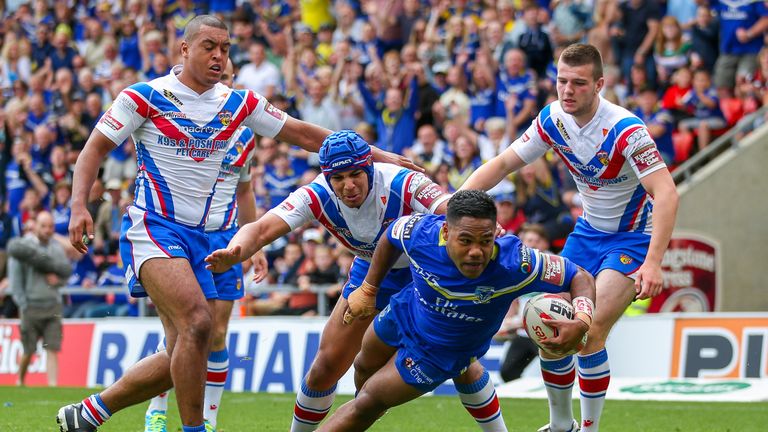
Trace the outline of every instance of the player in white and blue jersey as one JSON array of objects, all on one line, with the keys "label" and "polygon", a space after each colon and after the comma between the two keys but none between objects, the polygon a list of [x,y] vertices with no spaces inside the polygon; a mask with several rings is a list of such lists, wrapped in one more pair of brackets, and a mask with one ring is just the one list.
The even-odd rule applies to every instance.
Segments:
[{"label": "player in white and blue jersey", "polygon": [[[220,168],[205,230],[209,243],[209,252],[226,247],[236,232],[238,227],[254,221],[256,212],[255,199],[251,182],[250,165],[255,154],[256,144],[255,136],[250,128],[241,125],[231,138]],[[226,343],[226,334],[233,307],[233,302],[242,298],[244,294],[242,279],[242,266],[238,263],[226,272],[212,274],[217,297],[213,304],[213,325],[211,347],[208,357],[207,374],[203,408],[205,421],[214,429],[217,425],[217,417],[221,403],[221,398],[227,378],[229,366],[229,358]],[[150,400],[145,417],[145,432],[166,432],[168,392],[164,392]],[[233,65],[230,59],[221,77],[221,83],[232,87],[233,73]],[[165,350],[164,342],[159,345],[158,350]],[[260,266],[265,269],[267,265],[265,258]]]},{"label": "player in white and blue jersey", "polygon": [[[503,177],[542,156],[548,150],[554,151],[569,169],[576,183],[583,203],[584,215],[578,219],[574,232],[569,235],[562,254],[594,275],[596,279],[598,309],[585,346],[577,357],[581,395],[582,432],[597,432],[611,373],[604,344],[612,327],[633,299],[644,299],[657,295],[662,287],[661,261],[670,239],[676,216],[678,197],[673,180],[645,124],[627,110],[598,96],[604,82],[600,53],[592,45],[574,44],[563,51],[558,62],[557,92],[558,100],[546,106],[523,135],[506,150],[474,172],[461,188],[487,190],[496,185]],[[558,359],[541,361],[542,371],[550,402],[550,424],[539,430],[556,432],[573,431],[574,424],[570,398],[576,371],[573,355]]]},{"label": "player in white and blue jersey", "polygon": [[[291,432],[313,431],[329,412],[335,396],[337,382],[349,368],[358,352],[363,335],[372,318],[347,326],[343,325],[342,318],[349,295],[361,285],[377,243],[389,225],[401,216],[417,212],[427,213],[444,212],[448,196],[434,183],[422,174],[401,167],[383,163],[372,164],[369,144],[352,131],[340,131],[327,137],[319,152],[320,164],[323,172],[314,181],[298,190],[256,222],[245,226],[236,234],[228,248],[215,252],[207,259],[213,271],[224,270],[231,264],[241,261],[283,235],[316,220],[346,248],[356,256],[342,294],[323,331],[318,352],[301,386],[294,409]],[[382,289],[373,306],[380,310],[387,305],[390,297],[412,281],[407,260],[402,258],[381,282]],[[462,401],[478,399],[477,391],[494,389],[481,365],[476,364],[457,386]],[[504,431],[504,425],[499,412],[491,419],[475,417],[483,430]]]},{"label": "player in white and blue jersey", "polygon": [[[495,239],[496,209],[493,199],[483,191],[464,191],[455,193],[449,201],[446,216],[415,214],[398,219],[379,242],[362,287],[350,295],[344,322],[352,322],[371,313],[378,288],[394,261],[404,256],[409,260],[414,284],[391,298],[389,305],[379,313],[365,335],[361,352],[355,360],[355,382],[359,391],[354,400],[340,408],[319,430],[338,432],[365,430],[391,407],[402,404],[434,389],[447,379],[458,377],[488,350],[493,336],[500,327],[512,301],[519,296],[533,292],[560,293],[570,291],[577,312],[572,320],[546,323],[558,328],[559,336],[545,342],[548,349],[566,351],[576,346],[588,329],[595,292],[593,277],[565,258],[541,253],[525,246],[514,235]],[[486,406],[479,409],[491,415],[494,407]]]}]

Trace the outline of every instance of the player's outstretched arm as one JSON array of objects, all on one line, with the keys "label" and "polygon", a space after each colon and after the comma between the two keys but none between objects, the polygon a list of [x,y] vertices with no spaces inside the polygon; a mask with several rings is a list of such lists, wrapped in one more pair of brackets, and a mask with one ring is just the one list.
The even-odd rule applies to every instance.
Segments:
[{"label": "player's outstretched arm", "polygon": [[348,301],[348,305],[343,318],[345,324],[350,324],[356,317],[366,317],[375,313],[376,296],[380,285],[386,275],[403,252],[393,246],[387,236],[382,235],[377,245],[367,274],[361,286],[352,292],[349,296]]},{"label": "player's outstretched arm", "polygon": [[517,170],[526,164],[513,148],[510,146],[500,154],[493,158],[476,169],[460,188],[460,190],[480,190],[487,191],[495,186],[506,176],[512,172]]},{"label": "player's outstretched arm", "polygon": [[596,293],[594,277],[585,270],[578,268],[577,272],[570,282],[570,292],[575,314],[574,319],[567,321],[547,320],[543,320],[543,323],[557,330],[558,334],[556,337],[547,339],[541,342],[549,351],[566,353],[574,349],[581,341],[584,334],[588,331],[592,321],[593,312]]},{"label": "player's outstretched arm", "polygon": [[290,232],[290,226],[279,217],[271,213],[267,213],[258,220],[241,227],[229,243],[226,249],[219,249],[210,254],[205,260],[208,264],[206,268],[214,272],[224,272],[234,265],[248,259],[258,251],[278,238]]},{"label": "player's outstretched arm", "polygon": [[652,218],[652,229],[650,245],[644,262],[638,271],[635,286],[638,299],[644,299],[656,296],[661,292],[663,281],[661,267],[663,256],[669,244],[674,226],[678,207],[679,197],[673,180],[668,170],[661,169],[642,178],[641,182],[646,191],[654,198]]},{"label": "player's outstretched arm", "polygon": [[70,243],[79,253],[87,253],[86,242],[93,240],[94,236],[93,220],[86,208],[89,193],[97,177],[99,168],[108,153],[115,148],[115,143],[97,129],[94,129],[84,147],[77,160],[74,172],[72,189],[71,210],[71,216],[69,226]]}]

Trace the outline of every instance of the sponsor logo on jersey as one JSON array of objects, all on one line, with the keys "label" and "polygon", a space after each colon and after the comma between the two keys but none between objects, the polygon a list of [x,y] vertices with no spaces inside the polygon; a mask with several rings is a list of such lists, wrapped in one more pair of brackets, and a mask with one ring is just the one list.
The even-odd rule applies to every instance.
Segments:
[{"label": "sponsor logo on jersey", "polygon": [[541,280],[554,285],[563,286],[565,279],[564,268],[565,266],[564,259],[558,256],[546,254],[542,254],[543,263],[542,267]]},{"label": "sponsor logo on jersey", "polygon": [[476,299],[472,303],[479,304],[485,304],[489,302],[495,290],[493,286],[477,286],[475,290],[475,295]]},{"label": "sponsor logo on jersey", "polygon": [[229,111],[225,110],[218,113],[218,117],[223,126],[227,126],[231,123],[232,119],[232,113]]},{"label": "sponsor logo on jersey", "polygon": [[169,250],[182,250],[182,247],[177,245],[171,245],[166,248]]},{"label": "sponsor logo on jersey", "polygon": [[266,113],[272,116],[278,120],[282,120],[283,118],[283,112],[269,103],[266,103],[265,107],[264,109]]},{"label": "sponsor logo on jersey", "polygon": [[171,111],[166,111],[168,112],[163,112],[158,114],[158,116],[166,118],[177,118],[186,119],[187,117],[185,113],[181,112]]},{"label": "sponsor logo on jersey", "polygon": [[632,132],[627,139],[627,144],[631,146],[637,143],[644,138],[648,137],[649,136],[648,131],[644,128],[641,127]]},{"label": "sponsor logo on jersey", "polygon": [[415,365],[415,363],[411,357],[407,357],[404,361],[404,366],[408,369],[412,369]]},{"label": "sponsor logo on jersey", "polygon": [[522,135],[522,141],[525,142],[529,141],[530,139],[530,138],[527,133],[527,132]]},{"label": "sponsor logo on jersey", "polygon": [[522,246],[520,250],[520,262],[521,260],[520,268],[521,272],[528,274],[532,271],[532,261],[531,252],[530,248],[526,247],[527,246]]},{"label": "sponsor logo on jersey", "polygon": [[642,148],[631,155],[639,172],[641,173],[650,168],[657,165],[663,161],[655,145],[650,145]]},{"label": "sponsor logo on jersey", "polygon": [[609,156],[607,151],[603,150],[599,150],[596,155],[600,162],[605,166],[607,166],[610,162]]},{"label": "sponsor logo on jersey", "polygon": [[562,121],[562,120],[558,117],[555,122],[556,127],[557,127],[564,139],[568,140],[572,139],[571,138],[566,130]]},{"label": "sponsor logo on jersey", "polygon": [[424,186],[418,193],[415,199],[420,202],[424,207],[429,208],[436,199],[443,195],[443,191],[440,189],[438,185],[432,183]]},{"label": "sponsor logo on jersey", "polygon": [[402,235],[402,231],[404,226],[406,222],[406,218],[399,218],[395,223],[392,228],[391,233],[392,237],[396,238],[400,238]]},{"label": "sponsor logo on jersey", "polygon": [[589,177],[581,174],[577,172],[574,172],[574,178],[577,182],[581,182],[589,186],[594,187],[603,187],[609,185],[618,184],[628,180],[628,176],[624,175],[614,178],[607,178],[605,179],[597,177]]},{"label": "sponsor logo on jersey", "polygon": [[183,104],[176,95],[174,95],[171,91],[167,89],[163,89],[163,94],[165,98],[166,98],[175,104],[179,106],[183,106]]},{"label": "sponsor logo on jersey", "polygon": [[284,210],[287,211],[293,211],[295,208],[292,204],[286,201],[287,202],[283,202],[279,207]]},{"label": "sponsor logo on jersey", "polygon": [[582,163],[573,162],[572,164],[574,168],[584,171],[590,172],[595,174],[601,171],[601,169],[595,166],[587,164],[588,165],[580,164]]},{"label": "sponsor logo on jersey", "polygon": [[99,122],[105,125],[115,131],[118,131],[125,126],[111,115],[111,109],[108,109],[102,117]]},{"label": "sponsor logo on jersey", "polygon": [[573,153],[572,149],[568,146],[566,146],[556,143],[553,142],[554,146],[560,151],[565,154],[571,154]]},{"label": "sponsor logo on jersey", "polygon": [[630,264],[633,260],[634,259],[625,254],[621,254],[619,259],[622,264],[626,265]]},{"label": "sponsor logo on jersey", "polygon": [[413,229],[415,225],[423,216],[422,214],[417,214],[419,215],[414,215],[409,218],[406,222],[403,230],[402,239],[410,239],[412,234]]}]

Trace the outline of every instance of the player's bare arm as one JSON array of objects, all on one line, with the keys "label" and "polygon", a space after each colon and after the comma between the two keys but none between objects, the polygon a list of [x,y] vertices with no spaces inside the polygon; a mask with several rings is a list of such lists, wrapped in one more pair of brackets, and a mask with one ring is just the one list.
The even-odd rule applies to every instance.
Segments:
[{"label": "player's bare arm", "polygon": [[635,286],[638,299],[644,299],[656,296],[661,292],[663,279],[662,280],[661,262],[670,240],[674,226],[678,207],[679,197],[673,180],[668,170],[662,169],[643,177],[640,181],[644,188],[654,199],[654,204],[652,216],[652,230],[649,248],[644,262],[638,271]]},{"label": "player's bare arm", "polygon": [[80,253],[87,253],[87,248],[84,235],[86,235],[89,243],[94,237],[93,220],[86,208],[88,195],[97,177],[99,168],[108,153],[115,148],[115,144],[107,137],[98,130],[94,129],[77,160],[74,172],[73,180],[71,206],[71,215],[69,227],[69,235],[72,246]]},{"label": "player's bare arm", "polygon": [[366,317],[372,315],[375,311],[375,302],[379,287],[385,277],[402,253],[402,252],[393,246],[386,235],[382,235],[375,249],[368,272],[361,286],[350,294],[348,300],[348,305],[344,315],[344,324],[350,324],[356,317]]},{"label": "player's bare arm", "polygon": [[497,185],[505,176],[521,168],[526,164],[511,146],[501,153],[476,169],[460,188],[460,190],[481,190],[486,191]]},{"label": "player's bare arm", "polygon": [[214,272],[222,272],[227,270],[234,265],[248,259],[263,247],[271,243],[280,237],[290,232],[290,226],[278,216],[268,213],[258,220],[241,227],[231,241],[226,249],[219,249],[210,254],[206,259],[208,269]]},{"label": "player's bare arm", "polygon": [[580,267],[571,282],[570,291],[575,313],[574,319],[567,321],[547,320],[543,320],[544,324],[557,329],[558,333],[556,337],[547,339],[541,342],[548,349],[554,352],[559,352],[566,353],[574,349],[581,341],[584,334],[589,330],[592,318],[596,293],[595,281],[591,274]]}]

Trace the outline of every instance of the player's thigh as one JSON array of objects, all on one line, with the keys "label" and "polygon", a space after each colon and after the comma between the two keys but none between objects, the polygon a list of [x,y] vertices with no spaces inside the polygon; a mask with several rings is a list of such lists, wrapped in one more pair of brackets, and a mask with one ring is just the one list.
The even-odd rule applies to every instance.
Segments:
[{"label": "player's thigh", "polygon": [[366,331],[362,342],[362,346],[354,361],[355,370],[369,376],[376,372],[384,366],[396,352],[398,348],[385,344],[376,333],[374,326],[369,326]]},{"label": "player's thigh", "polygon": [[597,275],[596,282],[596,302],[593,322],[589,332],[589,339],[593,339],[604,344],[610,330],[636,295],[634,287],[634,280],[617,271],[609,269],[604,269]]},{"label": "player's thigh", "polygon": [[424,393],[422,391],[406,383],[401,376],[395,364],[396,355],[393,355],[382,368],[377,371],[365,384],[356,397],[355,400],[359,407],[371,412],[381,412],[391,407],[397,406],[419,397]]},{"label": "player's thigh", "polygon": [[191,267],[188,260],[181,258],[151,258],[144,263],[141,268],[141,283],[161,314],[162,314],[179,330],[181,325],[185,325],[190,322],[204,319],[207,313],[207,322],[211,321],[211,313],[206,299]]},{"label": "player's thigh", "polygon": [[348,304],[346,299],[342,297],[338,301],[331,314],[324,328],[321,338],[318,356],[322,355],[327,361],[340,362],[340,366],[344,365],[344,371],[348,368],[359,351],[362,343],[363,336],[374,317],[358,318],[349,324],[343,324],[343,316]]}]

